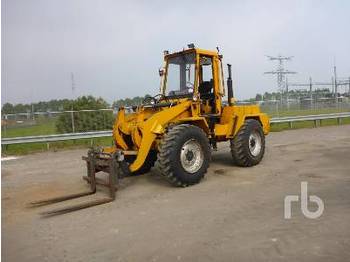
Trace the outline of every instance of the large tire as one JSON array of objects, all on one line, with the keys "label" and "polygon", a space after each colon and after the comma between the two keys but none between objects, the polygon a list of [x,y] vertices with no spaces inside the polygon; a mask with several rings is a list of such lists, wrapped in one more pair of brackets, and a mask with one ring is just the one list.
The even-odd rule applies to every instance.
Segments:
[{"label": "large tire", "polygon": [[145,160],[143,165],[142,165],[140,169],[134,172],[130,172],[129,168],[130,164],[134,162],[136,158],[135,156],[130,156],[126,157],[124,161],[120,163],[120,172],[122,173],[121,176],[125,177],[129,176],[133,176],[145,174],[145,173],[149,172],[154,165],[157,159],[157,153],[155,150],[151,150]]},{"label": "large tire", "polygon": [[160,144],[158,156],[159,166],[162,174],[167,178],[169,182],[176,186],[184,187],[198,183],[204,176],[210,163],[211,153],[209,143],[207,136],[203,131],[203,130],[195,126],[187,124],[181,124],[173,127],[165,134]]},{"label": "large tire", "polygon": [[231,148],[231,152],[233,159],[234,163],[239,166],[246,167],[257,165],[262,159],[264,154],[265,148],[265,138],[261,124],[257,120],[253,119],[247,119],[242,126],[234,138],[230,140]]}]

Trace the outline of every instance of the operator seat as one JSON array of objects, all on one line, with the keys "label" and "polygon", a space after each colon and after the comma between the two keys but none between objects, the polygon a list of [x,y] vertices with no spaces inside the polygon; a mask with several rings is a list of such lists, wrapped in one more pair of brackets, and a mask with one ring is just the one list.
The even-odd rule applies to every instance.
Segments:
[{"label": "operator seat", "polygon": [[213,98],[214,98],[214,94],[212,90],[213,88],[213,79],[209,80],[211,81],[203,81],[203,82],[199,84],[198,88],[199,94],[200,92],[200,97],[203,99],[209,100]]}]

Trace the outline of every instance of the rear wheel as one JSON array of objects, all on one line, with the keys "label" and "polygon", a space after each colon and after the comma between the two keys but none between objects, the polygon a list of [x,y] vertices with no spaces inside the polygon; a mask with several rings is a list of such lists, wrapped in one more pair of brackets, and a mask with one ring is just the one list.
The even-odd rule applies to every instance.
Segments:
[{"label": "rear wheel", "polygon": [[187,124],[182,124],[173,127],[165,134],[161,142],[158,156],[159,166],[163,175],[174,185],[184,187],[198,183],[204,176],[210,163],[210,150],[208,138],[201,128]]},{"label": "rear wheel", "polygon": [[265,138],[261,124],[257,120],[253,119],[247,119],[244,123],[234,138],[230,140],[231,146],[231,153],[235,164],[239,166],[247,167],[257,165],[262,159],[264,154],[265,148]]}]

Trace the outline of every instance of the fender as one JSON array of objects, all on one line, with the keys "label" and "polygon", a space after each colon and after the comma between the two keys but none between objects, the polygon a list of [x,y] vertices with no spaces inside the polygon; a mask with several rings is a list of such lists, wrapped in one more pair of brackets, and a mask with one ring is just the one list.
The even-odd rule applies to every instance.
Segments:
[{"label": "fender", "polygon": [[270,129],[269,117],[264,113],[259,113],[257,114],[238,115],[237,114],[236,119],[233,131],[233,137],[237,134],[240,128],[244,123],[245,120],[248,119],[254,119],[260,122],[263,128],[263,131],[266,136],[269,133]]}]

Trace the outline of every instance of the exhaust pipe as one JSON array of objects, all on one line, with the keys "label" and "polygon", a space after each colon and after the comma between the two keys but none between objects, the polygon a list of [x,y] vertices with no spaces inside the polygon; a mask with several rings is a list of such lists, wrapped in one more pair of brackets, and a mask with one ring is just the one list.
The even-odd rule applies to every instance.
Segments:
[{"label": "exhaust pipe", "polygon": [[232,77],[231,64],[227,64],[228,70],[227,86],[228,92],[228,102],[229,106],[232,106],[233,104],[233,92],[232,81]]}]

